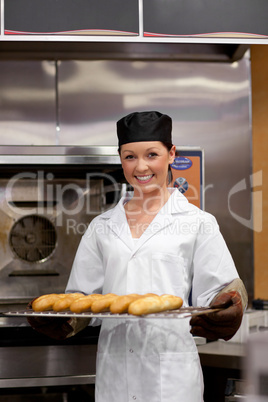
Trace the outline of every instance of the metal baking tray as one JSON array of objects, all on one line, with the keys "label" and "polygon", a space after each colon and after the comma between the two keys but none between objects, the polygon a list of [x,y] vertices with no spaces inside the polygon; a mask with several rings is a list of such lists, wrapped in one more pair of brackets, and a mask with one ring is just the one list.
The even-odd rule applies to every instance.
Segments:
[{"label": "metal baking tray", "polygon": [[99,318],[103,319],[106,318],[135,319],[143,317],[146,318],[185,318],[190,317],[196,315],[206,314],[218,311],[223,308],[199,307],[183,307],[176,310],[171,310],[163,312],[156,313],[137,316],[126,313],[118,314],[113,314],[109,312],[96,313],[88,312],[79,313],[74,313],[70,311],[58,312],[51,311],[37,312],[30,310],[11,311],[2,313],[4,316],[21,317],[66,317],[95,318]]}]

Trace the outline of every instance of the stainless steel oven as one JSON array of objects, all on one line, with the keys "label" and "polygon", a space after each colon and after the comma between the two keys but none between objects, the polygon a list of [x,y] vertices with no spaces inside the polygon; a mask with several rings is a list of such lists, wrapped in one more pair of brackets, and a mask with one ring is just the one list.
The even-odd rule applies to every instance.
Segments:
[{"label": "stainless steel oven", "polygon": [[1,232],[0,245],[0,261],[1,303],[18,302],[24,302],[43,293],[64,291],[74,256],[81,237],[91,220],[97,215],[116,203],[120,196],[124,180],[116,147],[92,147],[88,148],[72,147],[1,147],[0,152],[0,225]]}]

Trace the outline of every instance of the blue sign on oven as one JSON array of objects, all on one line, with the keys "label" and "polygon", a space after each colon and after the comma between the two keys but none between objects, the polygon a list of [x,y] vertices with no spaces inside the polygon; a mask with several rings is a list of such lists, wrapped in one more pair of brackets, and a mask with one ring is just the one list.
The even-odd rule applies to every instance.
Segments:
[{"label": "blue sign on oven", "polygon": [[170,165],[173,169],[180,170],[184,170],[188,169],[192,166],[192,162],[189,158],[183,157],[177,157],[173,160],[175,161]]}]

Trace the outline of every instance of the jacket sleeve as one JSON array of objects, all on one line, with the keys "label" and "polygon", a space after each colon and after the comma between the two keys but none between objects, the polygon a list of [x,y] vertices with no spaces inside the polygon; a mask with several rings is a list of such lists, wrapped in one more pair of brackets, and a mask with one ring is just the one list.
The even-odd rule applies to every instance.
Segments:
[{"label": "jacket sleeve", "polygon": [[211,215],[206,213],[199,227],[199,231],[196,238],[193,256],[193,271],[192,294],[192,304],[195,306],[208,306],[216,295],[225,287],[235,279],[239,277],[233,259],[221,234],[215,218]]},{"label": "jacket sleeve", "polygon": [[245,311],[248,305],[248,295],[245,287],[244,284],[240,278],[236,278],[230,283],[221,290],[212,301],[211,304],[211,305],[216,302],[215,298],[216,299],[222,294],[234,292],[238,292],[241,298],[241,302],[243,311]]},{"label": "jacket sleeve", "polygon": [[73,264],[71,272],[66,289],[66,293],[81,292],[85,294],[97,293],[101,293],[104,279],[104,273],[101,250],[97,240],[94,221],[92,221],[86,232],[83,236],[79,245]]}]

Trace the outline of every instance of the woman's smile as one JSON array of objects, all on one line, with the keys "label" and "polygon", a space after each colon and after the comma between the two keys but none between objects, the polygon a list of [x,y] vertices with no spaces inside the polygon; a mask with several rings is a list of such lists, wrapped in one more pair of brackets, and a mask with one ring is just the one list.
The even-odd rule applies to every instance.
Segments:
[{"label": "woman's smile", "polygon": [[137,176],[136,174],[135,178],[136,178],[138,182],[145,183],[147,183],[153,178],[154,174],[150,174],[150,175]]}]

